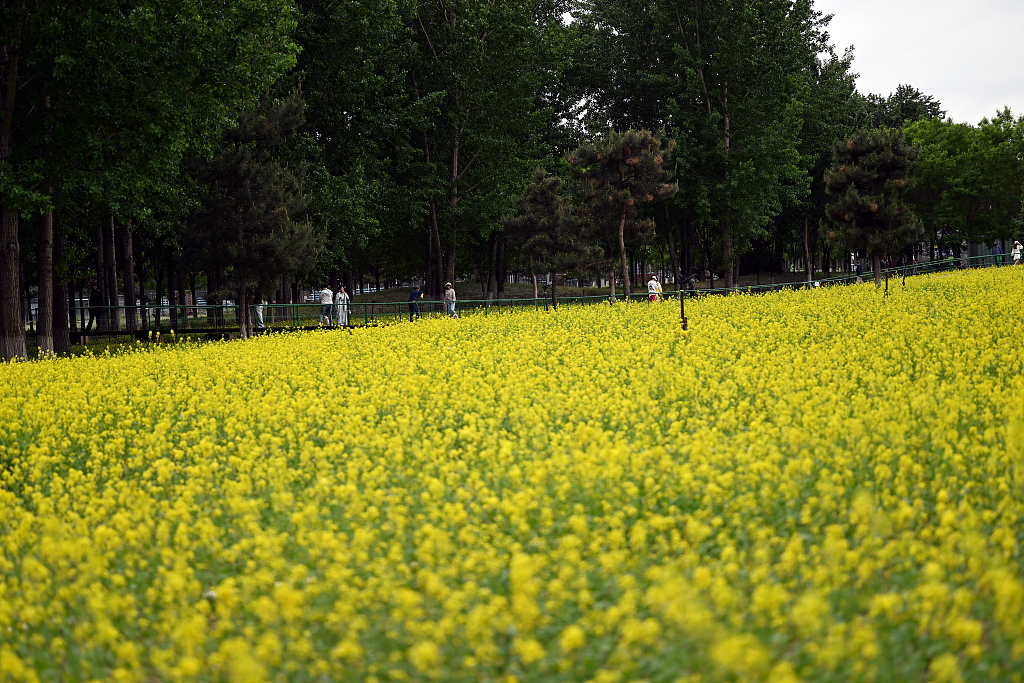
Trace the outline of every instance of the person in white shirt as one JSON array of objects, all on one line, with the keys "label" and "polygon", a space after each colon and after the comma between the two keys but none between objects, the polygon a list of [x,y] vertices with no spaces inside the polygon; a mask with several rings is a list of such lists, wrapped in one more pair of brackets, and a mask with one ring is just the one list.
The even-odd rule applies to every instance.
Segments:
[{"label": "person in white shirt", "polygon": [[456,299],[455,291],[451,283],[446,283],[445,286],[444,298],[449,317],[457,318],[459,317],[455,311]]},{"label": "person in white shirt", "polygon": [[348,327],[349,323],[349,317],[350,297],[347,293],[344,286],[340,286],[338,291],[335,295],[334,301],[335,307],[335,317],[336,325],[342,327]]},{"label": "person in white shirt", "polygon": [[660,284],[657,279],[656,275],[651,274],[648,284],[649,301],[653,303],[659,300],[659,296],[662,291]]},{"label": "person in white shirt", "polygon": [[320,292],[320,309],[319,324],[330,327],[331,323],[331,309],[333,302],[333,292],[326,284]]},{"label": "person in white shirt", "polygon": [[1022,245],[1020,241],[1015,241],[1012,249],[1011,254],[1014,260],[1014,266],[1020,265],[1019,264],[1022,256],[1022,252],[1024,252],[1024,245]]}]

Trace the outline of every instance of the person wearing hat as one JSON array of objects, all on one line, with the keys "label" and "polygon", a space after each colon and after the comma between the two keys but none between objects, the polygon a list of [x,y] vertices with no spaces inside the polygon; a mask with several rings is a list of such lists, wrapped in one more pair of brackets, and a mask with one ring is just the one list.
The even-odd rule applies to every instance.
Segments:
[{"label": "person wearing hat", "polygon": [[449,317],[455,318],[459,317],[455,311],[456,299],[456,295],[451,282],[445,283],[444,299]]},{"label": "person wearing hat", "polygon": [[662,290],[661,286],[657,279],[656,275],[651,274],[648,283],[649,301],[652,303],[658,301]]},{"label": "person wearing hat", "polygon": [[1011,254],[1014,260],[1013,266],[1017,266],[1020,261],[1022,256],[1022,252],[1024,252],[1024,245],[1022,245],[1020,241],[1015,240],[1014,243]]}]

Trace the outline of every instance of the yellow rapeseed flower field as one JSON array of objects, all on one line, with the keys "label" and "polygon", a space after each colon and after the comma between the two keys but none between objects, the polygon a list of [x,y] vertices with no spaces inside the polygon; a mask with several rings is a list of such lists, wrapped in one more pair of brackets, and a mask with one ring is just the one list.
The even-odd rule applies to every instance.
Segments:
[{"label": "yellow rapeseed flower field", "polygon": [[1024,306],[1024,267],[911,278],[885,299],[872,285],[703,300],[689,306],[690,332],[681,332],[675,303],[622,304],[403,323],[384,328],[268,336],[249,341],[175,346],[111,356],[0,366],[0,681],[682,681],[1020,681],[1024,667]]}]

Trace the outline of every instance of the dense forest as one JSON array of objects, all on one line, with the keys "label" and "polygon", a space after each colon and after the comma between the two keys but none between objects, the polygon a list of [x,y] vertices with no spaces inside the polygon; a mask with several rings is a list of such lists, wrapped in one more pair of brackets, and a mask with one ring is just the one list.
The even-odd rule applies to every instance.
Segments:
[{"label": "dense forest", "polygon": [[913,217],[886,252],[911,258],[1012,236],[1020,229],[1024,175],[1024,121],[1006,109],[975,125],[951,122],[935,99],[907,85],[888,95],[858,93],[852,51],[837,52],[827,35],[830,20],[808,0],[650,0],[171,0],[123,1],[0,0],[0,351],[5,359],[25,356],[27,317],[36,301],[36,342],[46,352],[69,350],[69,309],[95,286],[106,303],[126,303],[124,327],[141,324],[131,307],[144,300],[195,301],[197,281],[209,301],[294,300],[304,286],[372,281],[376,289],[421,282],[428,298],[440,298],[444,281],[473,280],[491,297],[502,297],[510,276],[557,272],[625,287],[651,263],[669,264],[675,283],[706,272],[732,285],[746,272],[779,272],[796,258],[806,270],[850,267],[850,250],[861,252],[835,211],[837,189],[825,181],[843,145],[860,131],[886,130],[907,153],[905,195]]}]

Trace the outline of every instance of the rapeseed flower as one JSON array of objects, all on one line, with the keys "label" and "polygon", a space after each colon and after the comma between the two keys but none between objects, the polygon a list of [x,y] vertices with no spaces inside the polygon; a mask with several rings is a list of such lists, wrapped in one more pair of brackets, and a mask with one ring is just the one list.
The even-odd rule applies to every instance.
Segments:
[{"label": "rapeseed flower", "polygon": [[871,285],[692,300],[685,333],[670,302],[465,316],[342,333],[329,330],[202,345],[184,342],[117,355],[0,366],[0,681],[181,680],[512,681],[611,681],[1020,680],[1024,665],[1024,377],[1023,270],[989,269],[912,278],[882,298]]}]

